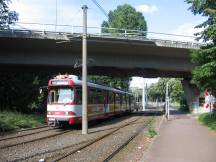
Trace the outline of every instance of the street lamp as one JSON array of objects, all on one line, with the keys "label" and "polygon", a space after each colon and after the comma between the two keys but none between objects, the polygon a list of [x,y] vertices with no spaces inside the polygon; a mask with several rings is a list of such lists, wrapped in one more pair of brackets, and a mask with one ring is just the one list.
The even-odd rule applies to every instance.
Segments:
[{"label": "street lamp", "polygon": [[55,23],[55,33],[57,31],[57,27],[58,15],[58,0],[56,0],[56,10]]},{"label": "street lamp", "polygon": [[87,9],[88,9],[87,5],[85,5],[82,7],[83,11],[83,38],[82,55],[82,134],[88,134],[88,120],[87,103]]}]

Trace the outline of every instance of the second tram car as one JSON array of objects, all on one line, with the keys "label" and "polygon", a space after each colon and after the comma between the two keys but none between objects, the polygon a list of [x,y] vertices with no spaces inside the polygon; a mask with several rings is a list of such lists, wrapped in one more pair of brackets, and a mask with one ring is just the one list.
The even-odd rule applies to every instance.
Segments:
[{"label": "second tram car", "polygon": [[[69,124],[82,123],[82,81],[77,78],[79,77],[72,75],[58,75],[53,79],[49,80],[48,87],[48,92],[47,115],[47,121],[48,125],[54,126],[58,124],[68,123]],[[132,96],[130,93],[117,89],[93,83],[88,82],[88,108],[87,106],[88,114],[88,120],[90,120],[105,118],[119,114],[131,111],[131,104]]]}]

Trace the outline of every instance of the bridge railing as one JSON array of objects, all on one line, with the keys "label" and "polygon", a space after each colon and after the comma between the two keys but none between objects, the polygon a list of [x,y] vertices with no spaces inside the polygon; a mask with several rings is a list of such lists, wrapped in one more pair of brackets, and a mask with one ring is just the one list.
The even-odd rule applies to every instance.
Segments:
[{"label": "bridge railing", "polygon": [[[150,41],[154,41],[157,45],[162,46],[172,47],[185,48],[200,48],[200,46],[204,46],[205,44],[198,42],[194,36],[189,36],[173,34],[164,33],[150,32],[137,30],[121,29],[116,28],[98,27],[88,27],[88,35],[91,37],[113,38],[122,39],[141,40]],[[49,38],[60,39],[66,39],[67,35],[71,35],[71,37],[78,37],[82,35],[83,28],[82,26],[64,25],[46,24],[36,23],[32,23],[16,22],[15,25],[11,26],[9,32],[12,34],[16,33],[16,35],[23,34],[30,34],[34,37],[35,34],[39,34],[41,37],[46,36],[49,34]],[[6,31],[0,31],[2,32],[0,33],[4,32]],[[2,35],[1,33],[0,36]]]}]

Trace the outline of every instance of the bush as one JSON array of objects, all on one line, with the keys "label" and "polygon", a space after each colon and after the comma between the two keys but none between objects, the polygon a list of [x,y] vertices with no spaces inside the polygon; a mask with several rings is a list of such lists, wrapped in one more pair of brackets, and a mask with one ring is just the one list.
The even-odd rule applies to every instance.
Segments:
[{"label": "bush", "polygon": [[216,112],[212,112],[214,113],[204,113],[200,115],[199,116],[198,120],[202,123],[207,126],[211,129],[216,131]]},{"label": "bush", "polygon": [[15,112],[11,112],[3,111],[4,112],[0,112],[0,132],[9,131],[17,129],[26,128],[32,128],[44,125],[44,116],[42,115],[31,115],[23,114]]}]

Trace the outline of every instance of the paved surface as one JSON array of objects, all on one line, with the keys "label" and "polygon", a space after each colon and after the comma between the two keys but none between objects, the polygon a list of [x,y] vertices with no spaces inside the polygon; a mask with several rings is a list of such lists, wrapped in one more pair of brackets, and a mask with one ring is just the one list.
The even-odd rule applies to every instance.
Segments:
[{"label": "paved surface", "polygon": [[177,115],[172,115],[170,121],[163,123],[160,130],[159,135],[155,140],[152,145],[147,156],[147,159],[143,162],[216,162],[216,134],[200,124],[192,117],[188,115],[182,114]]}]

